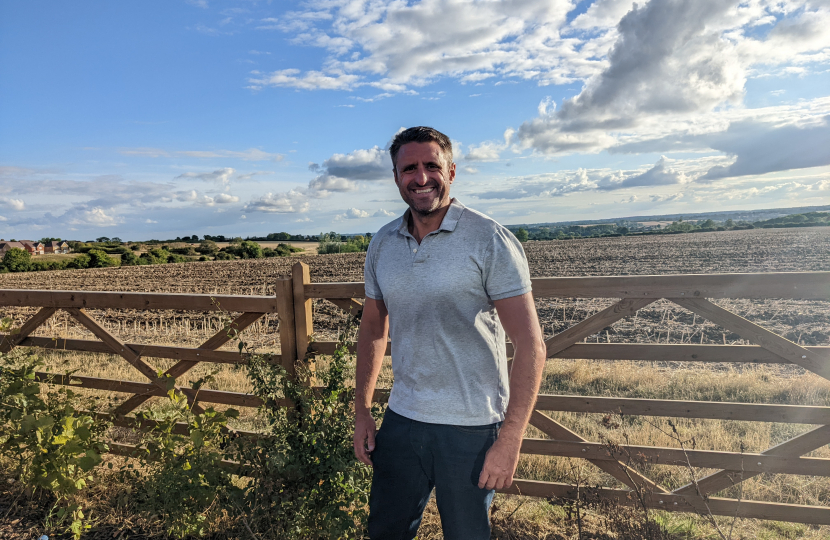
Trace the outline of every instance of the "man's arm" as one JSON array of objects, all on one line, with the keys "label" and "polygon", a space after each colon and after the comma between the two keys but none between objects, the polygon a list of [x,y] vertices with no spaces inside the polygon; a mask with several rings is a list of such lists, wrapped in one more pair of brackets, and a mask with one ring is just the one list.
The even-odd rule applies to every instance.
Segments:
[{"label": "man's arm", "polygon": [[388,313],[384,302],[366,297],[364,304],[357,344],[355,412],[355,430],[353,443],[356,457],[365,464],[372,466],[370,453],[374,450],[376,425],[371,413],[372,399],[377,379],[387,345],[388,325]]},{"label": "man's arm", "polygon": [[522,437],[536,400],[546,357],[546,349],[531,292],[526,294],[494,301],[501,322],[514,347],[513,363],[510,378],[510,396],[505,418],[496,441],[487,453],[478,484],[479,488],[494,489],[502,489],[511,485],[518,460]]}]

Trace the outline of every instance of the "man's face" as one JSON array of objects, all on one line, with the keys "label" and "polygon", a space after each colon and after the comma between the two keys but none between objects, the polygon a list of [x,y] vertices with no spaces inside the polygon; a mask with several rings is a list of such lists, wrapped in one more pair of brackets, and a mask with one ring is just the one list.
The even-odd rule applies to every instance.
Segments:
[{"label": "man's face", "polygon": [[450,204],[450,188],[455,176],[455,163],[449,163],[437,142],[428,142],[424,143],[412,142],[400,147],[397,157],[397,163],[394,170],[395,180],[404,201],[408,204],[412,211],[424,216],[428,215]]}]

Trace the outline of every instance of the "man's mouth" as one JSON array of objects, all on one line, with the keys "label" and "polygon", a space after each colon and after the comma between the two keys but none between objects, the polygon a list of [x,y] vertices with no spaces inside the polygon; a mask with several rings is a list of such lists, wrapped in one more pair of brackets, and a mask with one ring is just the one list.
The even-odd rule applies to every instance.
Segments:
[{"label": "man's mouth", "polygon": [[431,192],[436,188],[432,187],[428,187],[430,188],[416,189],[413,191],[417,194],[422,194]]}]

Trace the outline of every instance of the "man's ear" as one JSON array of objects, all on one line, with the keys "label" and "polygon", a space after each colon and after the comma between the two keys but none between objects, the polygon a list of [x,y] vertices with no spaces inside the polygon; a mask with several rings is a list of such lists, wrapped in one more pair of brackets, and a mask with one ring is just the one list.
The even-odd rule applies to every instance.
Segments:
[{"label": "man's ear", "polygon": [[451,185],[454,180],[456,173],[456,165],[454,162],[450,164],[449,173],[449,185],[450,183]]}]

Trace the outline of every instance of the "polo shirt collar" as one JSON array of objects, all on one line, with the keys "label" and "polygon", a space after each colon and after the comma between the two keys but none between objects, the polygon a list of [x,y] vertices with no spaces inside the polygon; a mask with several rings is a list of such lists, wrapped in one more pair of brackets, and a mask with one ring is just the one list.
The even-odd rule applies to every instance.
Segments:
[{"label": "polo shirt collar", "polygon": [[[449,208],[443,219],[438,231],[452,232],[456,228],[458,221],[466,208],[466,207],[455,198],[453,198]],[[397,228],[398,232],[406,236],[409,235],[408,228],[408,223],[411,212],[411,209],[407,209],[405,213],[402,217],[399,225]]]}]

